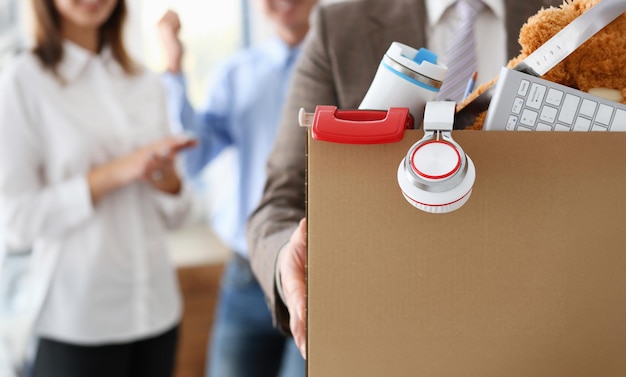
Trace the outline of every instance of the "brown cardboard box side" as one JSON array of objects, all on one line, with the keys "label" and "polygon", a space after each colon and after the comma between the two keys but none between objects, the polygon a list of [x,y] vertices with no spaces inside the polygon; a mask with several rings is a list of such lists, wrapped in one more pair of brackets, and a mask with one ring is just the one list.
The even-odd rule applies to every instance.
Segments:
[{"label": "brown cardboard box side", "polygon": [[403,199],[396,180],[397,167],[409,148],[424,133],[410,129],[400,143],[380,145],[348,145],[308,140],[308,377],[390,376],[539,377],[626,376],[626,189],[626,133],[522,133],[455,131],[453,137],[474,161],[478,175],[468,204],[451,214],[433,215],[415,209]]}]

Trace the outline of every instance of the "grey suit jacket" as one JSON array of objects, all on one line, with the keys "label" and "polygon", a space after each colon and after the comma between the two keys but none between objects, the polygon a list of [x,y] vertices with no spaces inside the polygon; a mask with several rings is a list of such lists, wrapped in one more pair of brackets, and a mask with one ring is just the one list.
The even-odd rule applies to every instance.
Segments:
[{"label": "grey suit jacket", "polygon": [[[364,96],[374,76],[382,57],[392,42],[397,41],[416,48],[426,46],[425,35],[426,12],[424,2],[416,0],[359,0],[328,5],[319,8],[295,69],[293,80],[287,98],[274,150],[267,164],[267,182],[261,203],[250,219],[248,225],[249,248],[252,267],[265,293],[276,324],[285,332],[289,331],[288,312],[276,294],[274,279],[275,260],[279,250],[288,240],[299,220],[305,216],[305,203],[306,131],[297,125],[297,111],[302,107],[312,113],[317,105],[334,105],[344,109],[357,108]],[[559,5],[563,0],[506,0],[507,50],[509,58],[518,55],[520,47],[517,41],[520,28],[526,20],[543,6]]]}]

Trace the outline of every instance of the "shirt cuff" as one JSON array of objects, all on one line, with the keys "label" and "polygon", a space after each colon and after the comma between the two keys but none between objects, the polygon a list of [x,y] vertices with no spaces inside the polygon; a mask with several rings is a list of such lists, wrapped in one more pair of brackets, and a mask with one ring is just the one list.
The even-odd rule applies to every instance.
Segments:
[{"label": "shirt cuff", "polygon": [[59,202],[62,203],[63,213],[63,217],[69,226],[72,226],[81,222],[93,215],[95,210],[93,204],[89,183],[86,175],[82,176],[79,176],[67,182],[60,193]]},{"label": "shirt cuff", "polygon": [[280,271],[278,263],[280,256],[287,243],[286,242],[279,250],[276,256],[275,261],[274,272],[275,270],[275,283],[276,291],[282,303],[286,305],[286,301],[283,292],[282,287],[282,283]]},{"label": "shirt cuff", "polygon": [[161,78],[164,85],[167,90],[166,92],[167,96],[167,105],[169,108],[168,114],[171,128],[174,133],[184,133],[185,129],[181,118],[185,107],[186,95],[186,83],[184,75],[182,73],[173,73],[165,71],[167,72],[162,73]]},{"label": "shirt cuff", "polygon": [[152,190],[157,204],[165,220],[166,225],[168,229],[175,229],[180,227],[190,220],[193,204],[193,191],[181,178],[181,188],[179,192],[175,194],[166,193],[155,189]]}]

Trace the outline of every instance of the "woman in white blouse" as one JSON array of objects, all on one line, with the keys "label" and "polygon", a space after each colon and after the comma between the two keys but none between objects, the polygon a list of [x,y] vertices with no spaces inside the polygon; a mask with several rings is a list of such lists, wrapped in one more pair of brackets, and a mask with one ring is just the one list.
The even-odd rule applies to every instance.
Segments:
[{"label": "woman in white blouse", "polygon": [[37,315],[33,332],[39,341],[33,368],[33,376],[108,376],[171,376],[178,329],[182,311],[179,289],[167,248],[166,230],[180,225],[186,219],[191,205],[190,196],[178,176],[174,162],[175,153],[196,143],[191,139],[169,135],[163,90],[158,77],[133,63],[124,49],[122,31],[126,8],[123,0],[33,0],[36,31],[34,49],[16,59],[2,74],[0,85],[0,205],[7,241],[13,245],[33,246],[32,275],[37,280],[33,300]]}]

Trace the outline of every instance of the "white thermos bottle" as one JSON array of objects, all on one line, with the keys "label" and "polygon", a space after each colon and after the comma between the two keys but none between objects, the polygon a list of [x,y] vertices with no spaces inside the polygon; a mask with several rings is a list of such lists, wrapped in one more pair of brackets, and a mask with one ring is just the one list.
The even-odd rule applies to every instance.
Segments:
[{"label": "white thermos bottle", "polygon": [[414,118],[417,128],[422,122],[426,103],[434,99],[438,93],[447,71],[447,67],[443,63],[438,63],[436,54],[424,48],[418,50],[397,42],[393,42],[382,59],[375,76],[359,108],[360,109],[387,110],[391,107],[407,107]]}]

